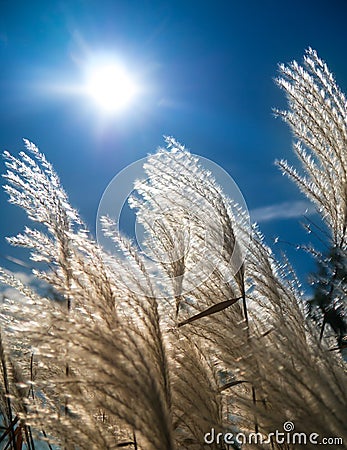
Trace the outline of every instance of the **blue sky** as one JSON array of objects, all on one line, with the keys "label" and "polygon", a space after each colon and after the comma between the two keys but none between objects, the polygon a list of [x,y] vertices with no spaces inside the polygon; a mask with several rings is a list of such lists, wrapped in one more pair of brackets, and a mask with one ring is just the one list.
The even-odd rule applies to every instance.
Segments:
[{"label": "blue sky", "polygon": [[[102,193],[114,175],[129,164],[153,151],[163,143],[162,135],[173,135],[193,152],[212,160],[224,168],[236,181],[269,243],[275,236],[294,244],[306,241],[305,233],[298,223],[305,204],[297,189],[288,182],[273,165],[275,158],[287,158],[295,163],[291,148],[290,130],[272,115],[271,107],[285,107],[284,95],[274,84],[278,63],[301,59],[305,49],[311,45],[329,65],[342,89],[347,90],[346,39],[347,2],[343,0],[239,1],[95,1],[1,1],[0,5],[0,140],[1,148],[15,153],[22,148],[21,138],[25,137],[36,143],[54,165],[72,202],[93,231],[95,224],[96,212]],[[120,113],[106,119],[88,99],[74,93],[54,90],[54,86],[82,84],[85,63],[99,55],[114,57],[123,63],[144,88],[135,102]],[[3,238],[21,231],[24,223],[24,214],[7,204],[5,195],[0,192],[0,254],[21,257],[19,250],[8,248]],[[276,248],[288,252],[300,274],[312,269],[307,258],[289,245],[283,244]]]}]

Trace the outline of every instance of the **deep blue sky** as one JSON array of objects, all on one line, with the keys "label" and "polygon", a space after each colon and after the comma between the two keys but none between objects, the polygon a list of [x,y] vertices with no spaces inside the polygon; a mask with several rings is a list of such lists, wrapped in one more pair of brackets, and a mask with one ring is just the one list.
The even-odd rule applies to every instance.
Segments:
[{"label": "deep blue sky", "polygon": [[[273,164],[275,157],[285,157],[293,161],[290,130],[272,115],[271,107],[285,107],[284,95],[274,84],[278,62],[301,61],[305,48],[312,45],[329,64],[343,90],[347,89],[346,45],[347,41],[347,1],[341,0],[321,1],[317,0],[179,1],[39,1],[0,1],[0,147],[15,152],[22,148],[21,138],[26,137],[36,143],[54,165],[73,204],[93,230],[99,200],[107,184],[120,169],[153,151],[162,143],[162,135],[173,135],[193,152],[211,159],[229,172],[240,187],[250,210],[258,209],[258,219],[268,241],[277,236],[294,243],[305,240],[305,235],[298,224],[299,218],[262,220],[261,208],[303,200],[296,188],[283,178]],[[86,57],[101,54],[115,55],[142,81],[147,90],[133,107],[105,122],[91,103],[80,96],[48,91],[47,85],[57,83],[78,84]],[[7,204],[5,195],[0,193],[0,253],[18,255],[15,250],[7,248],[3,237],[21,231],[23,215]],[[301,255],[295,254],[294,261],[302,273]],[[291,247],[282,246],[292,254]]]}]

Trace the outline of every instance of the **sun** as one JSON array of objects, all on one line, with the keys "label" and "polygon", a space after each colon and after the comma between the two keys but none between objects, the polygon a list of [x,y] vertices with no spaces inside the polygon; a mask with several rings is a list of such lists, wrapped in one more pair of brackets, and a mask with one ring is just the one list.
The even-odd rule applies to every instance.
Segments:
[{"label": "sun", "polygon": [[139,90],[135,82],[132,78],[122,66],[112,63],[95,66],[89,70],[86,78],[85,91],[102,112],[109,113],[118,112],[131,104]]}]

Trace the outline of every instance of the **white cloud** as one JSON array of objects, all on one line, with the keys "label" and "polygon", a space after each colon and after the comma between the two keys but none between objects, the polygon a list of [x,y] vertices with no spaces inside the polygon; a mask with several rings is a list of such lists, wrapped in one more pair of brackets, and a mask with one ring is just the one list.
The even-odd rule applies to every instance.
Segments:
[{"label": "white cloud", "polygon": [[[12,300],[15,301],[23,299],[23,296],[16,289],[6,285],[0,282],[0,302],[3,298],[7,298]],[[25,285],[33,286],[32,285],[35,281],[35,277],[31,274],[23,272],[7,272],[9,273],[18,279]]]},{"label": "white cloud", "polygon": [[257,222],[262,223],[275,220],[297,218],[301,217],[306,214],[306,216],[315,214],[316,210],[312,204],[306,201],[298,201],[294,202],[284,202],[263,207],[256,208],[250,211],[250,215],[252,222]]}]

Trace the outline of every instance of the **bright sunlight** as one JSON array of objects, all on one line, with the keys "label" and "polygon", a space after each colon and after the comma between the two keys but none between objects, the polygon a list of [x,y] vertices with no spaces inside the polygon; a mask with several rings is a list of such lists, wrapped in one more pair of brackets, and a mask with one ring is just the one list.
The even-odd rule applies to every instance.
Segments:
[{"label": "bright sunlight", "polygon": [[86,82],[86,92],[91,97],[102,112],[113,113],[122,110],[131,103],[137,93],[138,89],[134,81],[124,68],[114,63],[91,68],[88,74]]}]

